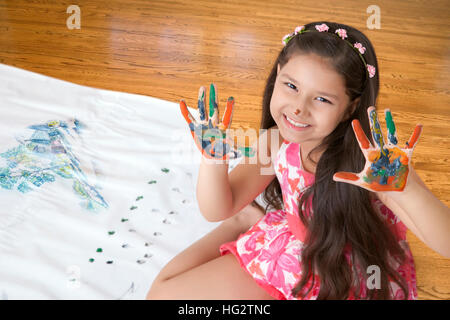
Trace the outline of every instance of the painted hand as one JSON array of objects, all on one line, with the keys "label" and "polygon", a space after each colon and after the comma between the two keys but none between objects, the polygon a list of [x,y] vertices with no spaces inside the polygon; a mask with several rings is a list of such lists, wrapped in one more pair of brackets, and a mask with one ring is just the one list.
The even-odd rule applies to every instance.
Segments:
[{"label": "painted hand", "polygon": [[361,149],[366,159],[365,168],[360,173],[338,172],[334,174],[333,180],[337,182],[344,182],[359,186],[373,192],[392,191],[403,191],[406,185],[413,151],[417,143],[422,130],[422,125],[418,124],[403,150],[397,146],[397,138],[395,126],[389,109],[385,109],[386,124],[388,129],[388,144],[385,144],[378,119],[376,109],[372,106],[367,109],[372,136],[378,147],[374,147],[368,139],[361,127],[360,122],[356,119],[352,121],[352,126]]},{"label": "painted hand", "polygon": [[255,151],[250,148],[239,148],[236,150],[232,148],[234,144],[232,140],[226,136],[226,129],[230,128],[234,105],[234,97],[228,97],[227,104],[221,123],[218,122],[219,114],[218,105],[215,85],[211,83],[210,88],[209,111],[209,120],[206,113],[205,106],[205,88],[200,86],[198,97],[198,108],[200,116],[200,121],[196,121],[190,113],[186,105],[184,100],[180,100],[180,108],[183,115],[189,126],[193,138],[198,148],[206,158],[218,160],[227,160],[239,157],[243,154],[247,157],[255,155]]}]

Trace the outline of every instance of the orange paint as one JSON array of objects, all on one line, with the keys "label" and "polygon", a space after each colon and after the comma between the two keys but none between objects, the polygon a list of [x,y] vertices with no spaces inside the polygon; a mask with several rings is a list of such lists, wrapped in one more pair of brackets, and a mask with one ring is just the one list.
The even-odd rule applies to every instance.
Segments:
[{"label": "orange paint", "polygon": [[359,178],[358,176],[352,173],[346,172],[339,172],[334,175],[337,178],[347,180],[353,181],[357,181]]},{"label": "orange paint", "polygon": [[189,125],[192,122],[189,116],[189,113],[186,105],[184,101],[185,100],[181,100],[180,103],[180,109],[183,116]]},{"label": "orange paint", "polygon": [[234,103],[234,99],[235,98],[232,97],[228,98],[226,110],[223,119],[223,126],[226,128],[228,128],[231,121],[231,119]]},{"label": "orange paint", "polygon": [[370,143],[367,138],[361,126],[359,121],[355,119],[352,122],[355,134],[356,134],[357,138],[360,143],[362,148],[364,149],[368,149],[370,145]]},{"label": "orange paint", "polygon": [[[407,154],[397,147],[393,147],[395,148],[389,149],[389,160],[394,159],[394,160],[400,157],[400,162],[404,165],[408,165],[409,163],[409,159],[407,155]],[[392,162],[391,160],[390,162]]]},{"label": "orange paint", "polygon": [[416,144],[419,137],[421,133],[422,129],[422,125],[420,124],[418,124],[415,129],[406,147],[404,148],[408,149],[412,149],[415,145]]},{"label": "orange paint", "polygon": [[368,153],[368,157],[369,161],[374,163],[377,162],[380,156],[380,152],[377,150],[373,150]]}]

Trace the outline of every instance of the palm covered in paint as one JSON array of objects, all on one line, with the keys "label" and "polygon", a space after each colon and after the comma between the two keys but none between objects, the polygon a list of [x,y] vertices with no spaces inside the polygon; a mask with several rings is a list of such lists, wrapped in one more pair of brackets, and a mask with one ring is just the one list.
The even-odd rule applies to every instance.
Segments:
[{"label": "palm covered in paint", "polygon": [[353,184],[374,192],[385,191],[403,191],[407,182],[409,167],[413,151],[417,143],[422,130],[422,125],[418,124],[406,145],[405,148],[399,148],[397,144],[398,141],[395,127],[390,110],[385,108],[386,123],[388,130],[388,143],[385,144],[375,108],[370,107],[367,109],[372,136],[377,145],[375,148],[370,141],[369,141],[361,127],[360,122],[356,119],[352,121],[352,126],[361,149],[366,159],[366,163],[364,169],[360,173],[340,172],[335,173],[333,177],[334,181]]},{"label": "palm covered in paint", "polygon": [[[209,118],[206,112],[205,104],[206,100],[204,86],[200,87],[198,97],[198,108],[200,116],[200,121],[196,121],[189,111],[184,100],[180,100],[180,108],[184,118],[188,124],[195,142],[198,148],[205,157],[210,159],[223,160],[233,159],[241,156],[241,152],[232,148],[233,143],[226,135],[226,129],[230,128],[234,105],[234,97],[228,97],[227,104],[221,123],[219,123],[219,112],[215,85],[211,84],[210,88],[209,111]],[[249,154],[253,154],[253,150],[246,148],[238,148],[244,151],[244,156],[249,156]]]}]

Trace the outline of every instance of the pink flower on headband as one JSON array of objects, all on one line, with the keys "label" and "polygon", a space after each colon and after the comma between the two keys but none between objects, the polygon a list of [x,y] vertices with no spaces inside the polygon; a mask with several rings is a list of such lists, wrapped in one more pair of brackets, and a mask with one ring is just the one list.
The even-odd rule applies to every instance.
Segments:
[{"label": "pink flower on headband", "polygon": [[344,29],[338,29],[334,32],[336,33],[344,40],[346,37],[347,39],[347,31]]},{"label": "pink flower on headband", "polygon": [[296,27],[294,32],[295,34],[295,35],[299,33],[301,31],[305,29],[304,25],[300,26],[298,26]]},{"label": "pink flower on headband", "polygon": [[283,45],[286,45],[288,41],[288,37],[289,38],[293,36],[292,32],[291,34],[287,34],[283,37],[282,41]]},{"label": "pink flower on headband", "polygon": [[369,78],[370,78],[374,77],[376,70],[376,68],[374,66],[367,64],[367,69],[369,73]]},{"label": "pink flower on headband", "polygon": [[361,54],[364,54],[366,49],[366,48],[361,45],[363,44],[356,42],[358,43],[354,43],[354,47],[358,49]]},{"label": "pink flower on headband", "polygon": [[323,31],[327,32],[329,28],[326,24],[322,23],[324,24],[319,25],[315,25],[316,30],[318,30],[320,32],[325,32]]}]

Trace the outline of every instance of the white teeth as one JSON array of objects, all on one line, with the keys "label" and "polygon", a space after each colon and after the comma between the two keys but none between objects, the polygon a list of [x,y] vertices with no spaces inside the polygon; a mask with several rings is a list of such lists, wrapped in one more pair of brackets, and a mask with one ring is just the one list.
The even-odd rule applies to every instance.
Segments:
[{"label": "white teeth", "polygon": [[291,119],[286,115],[285,116],[288,121],[289,122],[293,125],[297,127],[306,127],[310,125],[306,124],[302,124],[298,123]]}]

